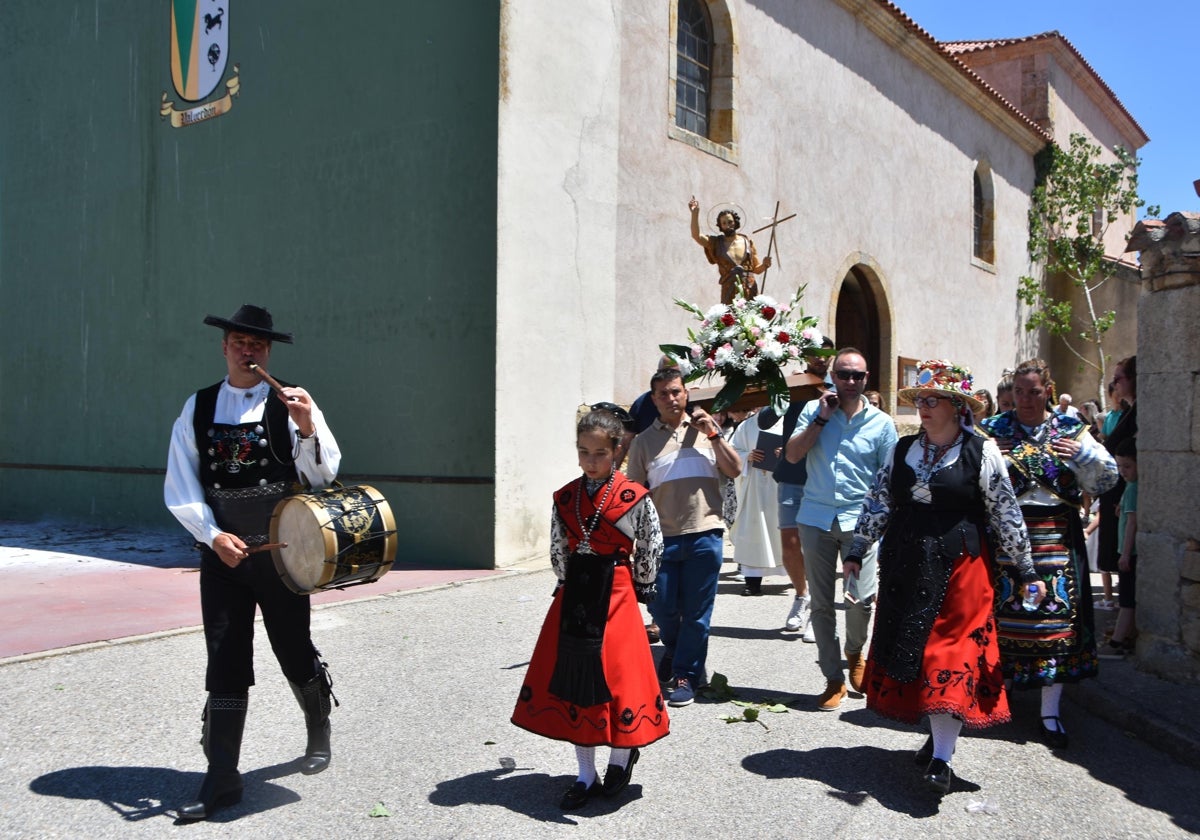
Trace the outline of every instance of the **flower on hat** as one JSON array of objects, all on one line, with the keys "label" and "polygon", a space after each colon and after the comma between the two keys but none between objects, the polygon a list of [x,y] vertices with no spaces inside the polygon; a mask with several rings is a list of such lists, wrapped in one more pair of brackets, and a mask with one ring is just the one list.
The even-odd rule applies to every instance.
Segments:
[{"label": "flower on hat", "polygon": [[909,403],[915,397],[927,395],[931,392],[941,392],[961,398],[973,411],[982,409],[983,403],[973,396],[974,391],[973,378],[969,368],[946,360],[934,359],[921,362],[918,368],[915,385],[901,389],[896,396]]}]

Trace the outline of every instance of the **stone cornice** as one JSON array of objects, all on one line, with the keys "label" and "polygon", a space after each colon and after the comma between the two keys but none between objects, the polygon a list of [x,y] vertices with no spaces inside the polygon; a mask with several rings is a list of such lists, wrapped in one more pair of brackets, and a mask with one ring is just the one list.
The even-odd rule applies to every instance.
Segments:
[{"label": "stone cornice", "polygon": [[1036,36],[993,43],[982,42],[958,53],[970,55],[985,55],[1008,58],[1033,55],[1049,55],[1079,88],[1121,135],[1129,151],[1135,151],[1149,142],[1149,137],[1096,72],[1066,38],[1055,31]]},{"label": "stone cornice", "polygon": [[1136,225],[1130,238],[1127,251],[1140,251],[1142,279],[1145,287],[1154,292],[1187,286],[1200,285],[1200,213],[1176,213],[1171,214],[1164,220],[1143,220]]},{"label": "stone cornice", "polygon": [[964,101],[1028,152],[1035,155],[1052,138],[962,62],[942,49],[933,37],[887,0],[834,0],[884,42],[930,74],[933,78]]}]

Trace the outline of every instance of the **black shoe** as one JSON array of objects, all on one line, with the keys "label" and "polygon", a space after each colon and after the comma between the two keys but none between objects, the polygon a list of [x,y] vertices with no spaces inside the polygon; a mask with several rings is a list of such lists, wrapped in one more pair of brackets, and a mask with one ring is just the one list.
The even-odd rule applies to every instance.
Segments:
[{"label": "black shoe", "polygon": [[243,784],[239,772],[234,771],[210,771],[205,777],[197,799],[178,808],[178,820],[185,821],[206,820],[220,808],[238,804],[243,798]]},{"label": "black shoe", "polygon": [[952,786],[953,774],[951,768],[947,762],[936,758],[931,760],[923,776],[923,781],[930,790],[941,795],[947,794]]},{"label": "black shoe", "polygon": [[630,754],[626,767],[622,768],[614,764],[609,764],[604,775],[603,794],[607,797],[615,796],[628,785],[631,778],[634,766],[638,760],[640,755],[639,749],[633,748]]},{"label": "black shoe", "polygon": [[932,735],[929,735],[923,744],[914,755],[914,763],[919,766],[927,766],[933,757],[933,752],[934,748]]},{"label": "black shoe", "polygon": [[602,786],[599,781],[595,782],[589,787],[583,782],[577,781],[565,792],[560,802],[560,807],[564,810],[573,810],[578,809],[586,805],[592,795],[602,792]]},{"label": "black shoe", "polygon": [[[1060,720],[1057,716],[1043,716],[1039,725],[1040,734],[1043,742],[1053,749],[1064,749],[1068,746],[1069,740]],[[1044,721],[1049,721],[1053,722],[1053,729],[1047,727]]]}]

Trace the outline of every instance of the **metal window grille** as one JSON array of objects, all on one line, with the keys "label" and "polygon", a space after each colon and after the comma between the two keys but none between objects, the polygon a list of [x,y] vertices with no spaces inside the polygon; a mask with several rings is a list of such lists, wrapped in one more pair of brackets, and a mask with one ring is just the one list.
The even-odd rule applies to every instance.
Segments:
[{"label": "metal window grille", "polygon": [[699,0],[679,0],[678,10],[676,96],[675,125],[701,136],[708,137],[709,94],[711,82],[711,53],[712,47],[711,30],[706,11]]}]

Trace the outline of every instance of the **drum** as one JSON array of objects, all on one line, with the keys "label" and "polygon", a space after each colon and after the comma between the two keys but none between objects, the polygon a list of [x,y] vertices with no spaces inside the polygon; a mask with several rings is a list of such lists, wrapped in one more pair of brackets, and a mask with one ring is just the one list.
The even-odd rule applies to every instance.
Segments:
[{"label": "drum", "polygon": [[334,487],[318,493],[296,495],[281,500],[275,507],[270,524],[270,542],[287,544],[272,550],[276,570],[289,589],[300,594],[373,582],[384,575],[393,565],[397,548],[395,523],[389,504],[373,486]]}]

